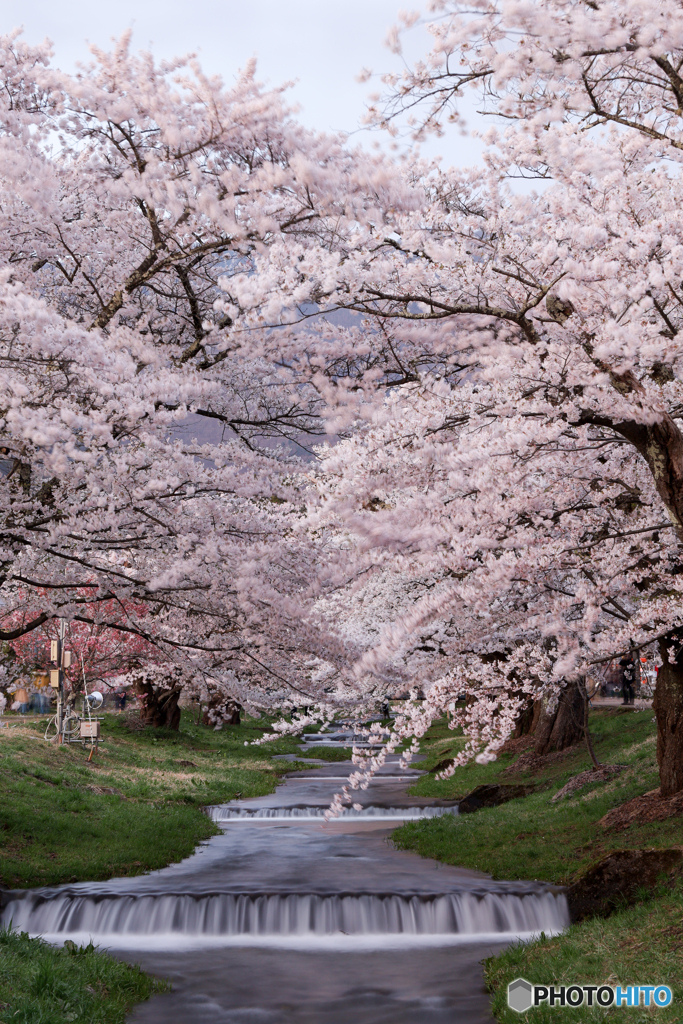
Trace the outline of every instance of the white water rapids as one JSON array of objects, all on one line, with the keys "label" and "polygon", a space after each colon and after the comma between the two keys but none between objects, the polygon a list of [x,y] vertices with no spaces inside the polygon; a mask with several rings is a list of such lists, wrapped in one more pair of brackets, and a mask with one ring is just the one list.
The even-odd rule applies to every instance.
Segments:
[{"label": "white water rapids", "polygon": [[274,939],[309,939],[314,947],[319,937],[350,936],[374,937],[379,944],[383,936],[463,938],[485,935],[526,936],[543,931],[553,934],[566,924],[565,897],[549,893],[519,895],[492,893],[480,897],[469,893],[409,896],[368,894],[323,896],[311,894],[222,894],[199,896],[183,894],[111,896],[99,899],[77,895],[17,899],[9,903],[2,917],[16,929],[49,936],[54,941],[67,938],[93,939],[102,944],[133,946],[177,945],[177,938],[203,939],[212,944],[244,937],[252,941],[262,938],[270,945]]},{"label": "white water rapids", "polygon": [[[220,824],[229,822],[259,819],[278,819],[319,820],[324,818],[328,808],[316,807],[259,808],[254,810],[245,808],[232,808],[226,805],[218,805],[207,809],[213,821]],[[359,810],[352,808],[343,808],[338,818],[331,819],[332,822],[340,819],[381,819],[387,821],[399,821],[438,817],[448,814],[458,814],[457,807],[380,807],[369,805]]]}]

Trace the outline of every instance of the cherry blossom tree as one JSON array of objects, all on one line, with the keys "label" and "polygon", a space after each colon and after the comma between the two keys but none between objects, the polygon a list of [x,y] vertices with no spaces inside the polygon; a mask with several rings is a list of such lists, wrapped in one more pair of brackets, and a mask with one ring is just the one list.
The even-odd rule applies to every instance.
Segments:
[{"label": "cherry blossom tree", "polygon": [[[445,172],[416,163],[406,179],[413,192],[339,230],[330,246],[321,226],[295,250],[301,281],[295,304],[288,290],[288,249],[281,238],[254,256],[255,275],[232,288],[244,317],[253,321],[261,286],[289,341],[327,378],[330,430],[352,426],[354,437],[331,450],[323,463],[329,528],[347,536],[353,559],[329,578],[365,600],[354,581],[371,572],[385,576],[384,592],[401,591],[404,606],[356,664],[356,673],[380,673],[399,656],[430,684],[427,700],[400,728],[416,736],[457,692],[473,697],[460,718],[472,738],[465,756],[494,757],[529,697],[556,699],[566,680],[581,679],[592,666],[629,650],[658,645],[662,663],[655,702],[662,796],[683,789],[683,671],[680,666],[680,548],[683,532],[680,342],[683,266],[680,181],[683,11],[677,2],[638,6],[618,0],[606,5],[553,0],[523,5],[437,2],[432,54],[402,77],[385,79],[390,93],[373,115],[388,127],[407,112],[417,137],[458,121],[462,90],[474,87],[492,121],[483,168]],[[330,313],[327,322],[301,335],[308,309]],[[344,326],[331,315],[342,308],[358,315],[357,323]],[[439,636],[436,656],[424,658],[425,636]],[[509,186],[515,176],[537,181],[520,193]],[[328,376],[333,352],[337,376]]]},{"label": "cherry blossom tree", "polygon": [[[144,603],[150,618],[130,626],[143,640],[162,644],[169,658],[238,702],[365,709],[385,693],[421,686],[426,700],[408,703],[389,744],[419,735],[462,693],[468,700],[454,718],[470,737],[462,758],[493,758],[532,699],[553,703],[595,665],[633,649],[659,647],[662,664],[656,696],[661,792],[666,797],[683,789],[683,669],[679,664],[683,460],[680,332],[683,270],[680,114],[683,13],[673,0],[654,5],[545,0],[523,5],[433,3],[434,50],[423,63],[384,83],[388,93],[371,116],[392,130],[407,115],[416,137],[458,122],[461,91],[475,88],[492,125],[482,168],[446,171],[419,160],[396,165],[347,150],[341,140],[310,136],[291,121],[280,93],[262,93],[249,72],[229,91],[190,61],[157,67],[147,56],[131,57],[126,42],[72,79],[49,68],[47,52],[5,40],[2,211],[4,233],[2,438],[7,472],[3,496],[3,599],[10,614],[20,586],[50,592],[52,603],[22,629],[59,613],[81,622],[84,586],[90,602]],[[326,432],[338,439],[307,462],[296,455]],[[209,422],[226,432],[207,441],[196,424]]]},{"label": "cherry blossom tree", "polygon": [[157,664],[175,666],[184,680],[205,678],[235,694],[235,678],[265,699],[301,698],[305,658],[319,653],[320,641],[301,624],[298,599],[311,588],[313,539],[298,529],[311,439],[322,436],[320,395],[308,370],[280,358],[260,332],[236,327],[229,297],[232,280],[253,275],[252,255],[273,238],[305,238],[321,195],[328,215],[352,220],[382,186],[383,162],[345,149],[340,139],[319,137],[303,130],[290,116],[281,90],[263,91],[249,66],[231,87],[204,75],[194,58],[157,65],[148,54],[134,55],[125,36],[110,54],[93,48],[93,63],[70,77],[51,66],[48,46],[29,47],[15,34],[0,40],[2,91],[0,102],[0,470],[2,641],[12,642],[59,617],[89,629],[113,628],[158,651]]}]

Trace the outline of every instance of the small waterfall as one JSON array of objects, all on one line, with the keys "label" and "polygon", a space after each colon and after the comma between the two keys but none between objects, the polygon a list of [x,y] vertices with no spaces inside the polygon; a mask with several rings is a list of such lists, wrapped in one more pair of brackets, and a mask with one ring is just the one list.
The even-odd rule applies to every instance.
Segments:
[{"label": "small waterfall", "polygon": [[136,936],[146,948],[162,947],[175,939],[201,939],[216,942],[299,939],[312,940],[348,936],[361,938],[382,937],[440,938],[444,942],[495,936],[500,939],[561,931],[569,923],[565,896],[549,892],[530,894],[490,893],[479,896],[469,892],[430,895],[360,894],[349,895],[283,894],[224,894],[103,895],[98,897],[58,892],[46,894],[32,893],[9,899],[2,911],[0,923],[59,942],[69,937],[113,945],[135,945]]},{"label": "small waterfall", "polygon": [[317,744],[341,743],[343,745],[351,745],[355,739],[362,740],[367,739],[364,736],[350,732],[335,732],[331,733],[302,733],[301,738],[303,742],[307,742]]},{"label": "small waterfall", "polygon": [[[293,819],[318,821],[323,819],[327,808],[306,806],[250,809],[224,805],[217,805],[206,808],[213,821],[220,824],[224,822],[268,819],[272,820]],[[331,821],[348,818],[357,819],[382,819],[396,821],[438,817],[448,814],[458,814],[458,806],[446,807],[436,807],[430,806],[405,808],[368,806],[359,811],[352,808],[344,808],[339,817]]]},{"label": "small waterfall", "polygon": [[340,748],[353,747],[379,749],[384,745],[384,739],[379,739],[373,740],[366,736],[347,733],[321,734],[310,734],[302,733],[301,738],[304,745]]}]

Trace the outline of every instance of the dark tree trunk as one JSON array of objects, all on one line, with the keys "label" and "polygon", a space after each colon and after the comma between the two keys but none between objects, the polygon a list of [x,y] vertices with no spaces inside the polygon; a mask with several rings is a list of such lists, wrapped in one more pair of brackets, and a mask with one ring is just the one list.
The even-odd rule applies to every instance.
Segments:
[{"label": "dark tree trunk", "polygon": [[597,758],[593,745],[589,727],[589,701],[585,677],[580,677],[577,682],[583,705],[583,732],[589,754],[595,769],[601,768],[600,763]]},{"label": "dark tree trunk", "polygon": [[220,723],[235,726],[239,726],[241,721],[240,715],[242,708],[238,702],[226,698],[221,694],[211,695],[208,705],[203,708],[202,724],[208,727],[215,726]]},{"label": "dark tree trunk", "polygon": [[553,751],[560,751],[584,740],[585,697],[577,680],[569,681],[560,694],[557,706],[552,714],[545,709],[541,711],[535,731],[534,750],[536,754],[544,755]]},{"label": "dark tree trunk", "polygon": [[233,709],[227,724],[235,726],[239,726],[241,723],[241,706],[237,703]]},{"label": "dark tree trunk", "polygon": [[[680,649],[681,641],[677,638],[666,638],[660,642],[660,653],[663,663],[658,674],[653,707],[657,724],[657,759],[659,767],[661,797],[668,798],[683,791],[683,653]],[[669,662],[669,650],[673,645],[676,650],[676,660],[674,664]]]},{"label": "dark tree trunk", "polygon": [[181,712],[178,702],[180,694],[180,689],[173,688],[164,690],[156,689],[150,683],[139,681],[136,688],[138,695],[142,698],[140,709],[140,719],[144,725],[156,728],[167,728],[175,731],[179,729]]},{"label": "dark tree trunk", "polygon": [[530,701],[517,717],[515,728],[511,737],[516,739],[524,736],[533,734],[535,731],[542,713],[543,702],[540,699],[535,701]]}]

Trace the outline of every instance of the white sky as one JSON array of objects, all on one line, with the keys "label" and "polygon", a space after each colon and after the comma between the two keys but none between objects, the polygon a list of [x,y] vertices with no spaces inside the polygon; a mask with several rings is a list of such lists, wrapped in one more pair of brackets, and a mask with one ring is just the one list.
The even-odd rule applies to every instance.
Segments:
[{"label": "white sky", "polygon": [[[67,71],[88,58],[87,41],[106,48],[110,40],[131,27],[135,49],[151,49],[157,57],[172,57],[196,51],[206,71],[220,74],[228,83],[251,56],[258,56],[259,78],[273,86],[297,78],[292,96],[301,107],[300,119],[311,128],[352,132],[358,128],[368,95],[378,85],[357,83],[354,78],[365,65],[379,72],[400,68],[400,60],[383,45],[386,35],[401,8],[421,8],[419,0],[252,0],[17,0],[2,0],[0,7],[0,33],[24,25],[24,39],[33,44],[50,37],[55,47],[55,63]],[[443,156],[445,164],[475,164],[480,150],[476,141],[453,133],[445,139],[429,143],[422,152]],[[424,29],[415,28],[408,38],[407,52],[410,58],[426,54],[429,38]],[[381,136],[364,132],[357,139],[368,145]]]}]

